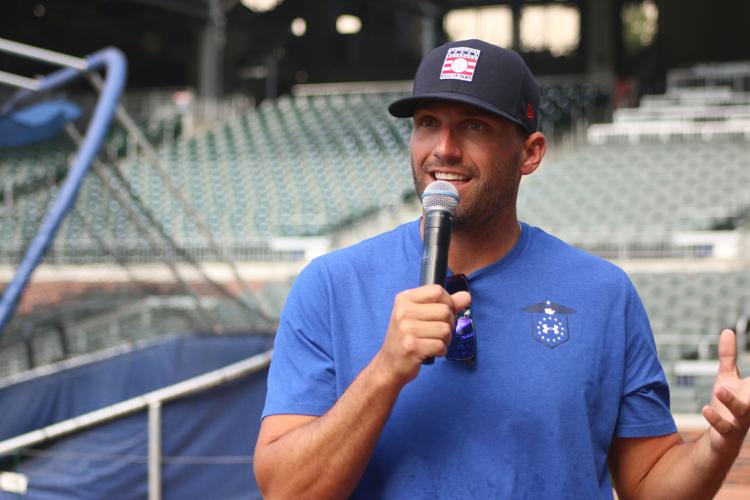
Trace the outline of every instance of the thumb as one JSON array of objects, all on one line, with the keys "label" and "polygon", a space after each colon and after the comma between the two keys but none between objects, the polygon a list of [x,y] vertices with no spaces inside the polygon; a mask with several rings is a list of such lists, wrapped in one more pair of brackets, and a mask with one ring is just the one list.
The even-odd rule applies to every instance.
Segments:
[{"label": "thumb", "polygon": [[718,352],[719,350],[719,373],[736,373],[737,371],[736,365],[737,351],[736,340],[734,332],[728,329],[722,331],[719,341]]},{"label": "thumb", "polygon": [[453,303],[453,308],[455,314],[464,309],[469,306],[471,302],[471,296],[468,292],[464,291],[460,291],[455,293],[451,296]]}]

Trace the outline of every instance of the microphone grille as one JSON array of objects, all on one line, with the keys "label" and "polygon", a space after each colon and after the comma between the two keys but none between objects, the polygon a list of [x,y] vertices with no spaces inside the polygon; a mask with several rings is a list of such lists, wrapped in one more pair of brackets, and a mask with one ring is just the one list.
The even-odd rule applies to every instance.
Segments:
[{"label": "microphone grille", "polygon": [[455,215],[456,210],[459,202],[459,195],[457,189],[451,183],[444,181],[434,181],[426,187],[421,197],[423,207],[425,211],[436,210],[444,210],[449,212],[451,216]]}]

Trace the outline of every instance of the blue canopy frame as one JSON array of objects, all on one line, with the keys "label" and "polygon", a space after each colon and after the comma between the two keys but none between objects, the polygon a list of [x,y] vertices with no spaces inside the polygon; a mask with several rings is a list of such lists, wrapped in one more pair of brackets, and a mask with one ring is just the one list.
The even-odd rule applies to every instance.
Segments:
[{"label": "blue canopy frame", "polygon": [[63,66],[63,68],[38,79],[29,79],[0,71],[0,82],[21,88],[4,108],[9,110],[16,104],[38,93],[52,90],[63,86],[89,72],[105,70],[105,81],[81,145],[56,197],[50,206],[38,231],[28,248],[24,257],[13,278],[0,296],[0,336],[12,318],[21,297],[36,267],[41,263],[63,220],[73,206],[83,181],[101,147],[115,113],[124,88],[127,74],[127,62],[123,53],[117,48],[106,48],[81,59],[21,44],[0,38],[0,51]]}]

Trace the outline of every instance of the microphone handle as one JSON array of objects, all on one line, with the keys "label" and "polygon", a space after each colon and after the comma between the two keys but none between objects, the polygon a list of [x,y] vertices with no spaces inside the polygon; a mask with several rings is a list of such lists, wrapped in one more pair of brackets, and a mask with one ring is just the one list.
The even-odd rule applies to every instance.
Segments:
[{"label": "microphone handle", "polygon": [[[445,287],[452,220],[451,214],[444,210],[434,209],[426,211],[424,228],[423,232],[424,244],[420,277],[420,286],[431,284],[438,284]],[[434,356],[423,360],[424,365],[434,364]]]}]

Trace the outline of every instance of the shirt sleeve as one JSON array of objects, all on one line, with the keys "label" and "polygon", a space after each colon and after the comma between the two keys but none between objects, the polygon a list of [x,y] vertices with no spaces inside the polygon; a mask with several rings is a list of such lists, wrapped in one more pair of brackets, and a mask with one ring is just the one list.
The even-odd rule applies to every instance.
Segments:
[{"label": "shirt sleeve", "polygon": [[325,269],[318,261],[313,261],[298,277],[290,292],[283,310],[275,339],[273,356],[268,375],[266,400],[262,417],[277,414],[295,414],[321,416],[336,402],[336,378],[330,338],[330,296]]},{"label": "shirt sleeve", "polygon": [[668,383],[658,357],[656,347],[646,311],[632,284],[628,280],[628,289],[626,309],[626,318],[625,374],[623,394],[614,436],[623,438],[658,436],[676,432],[676,426],[669,409],[670,399]]}]

